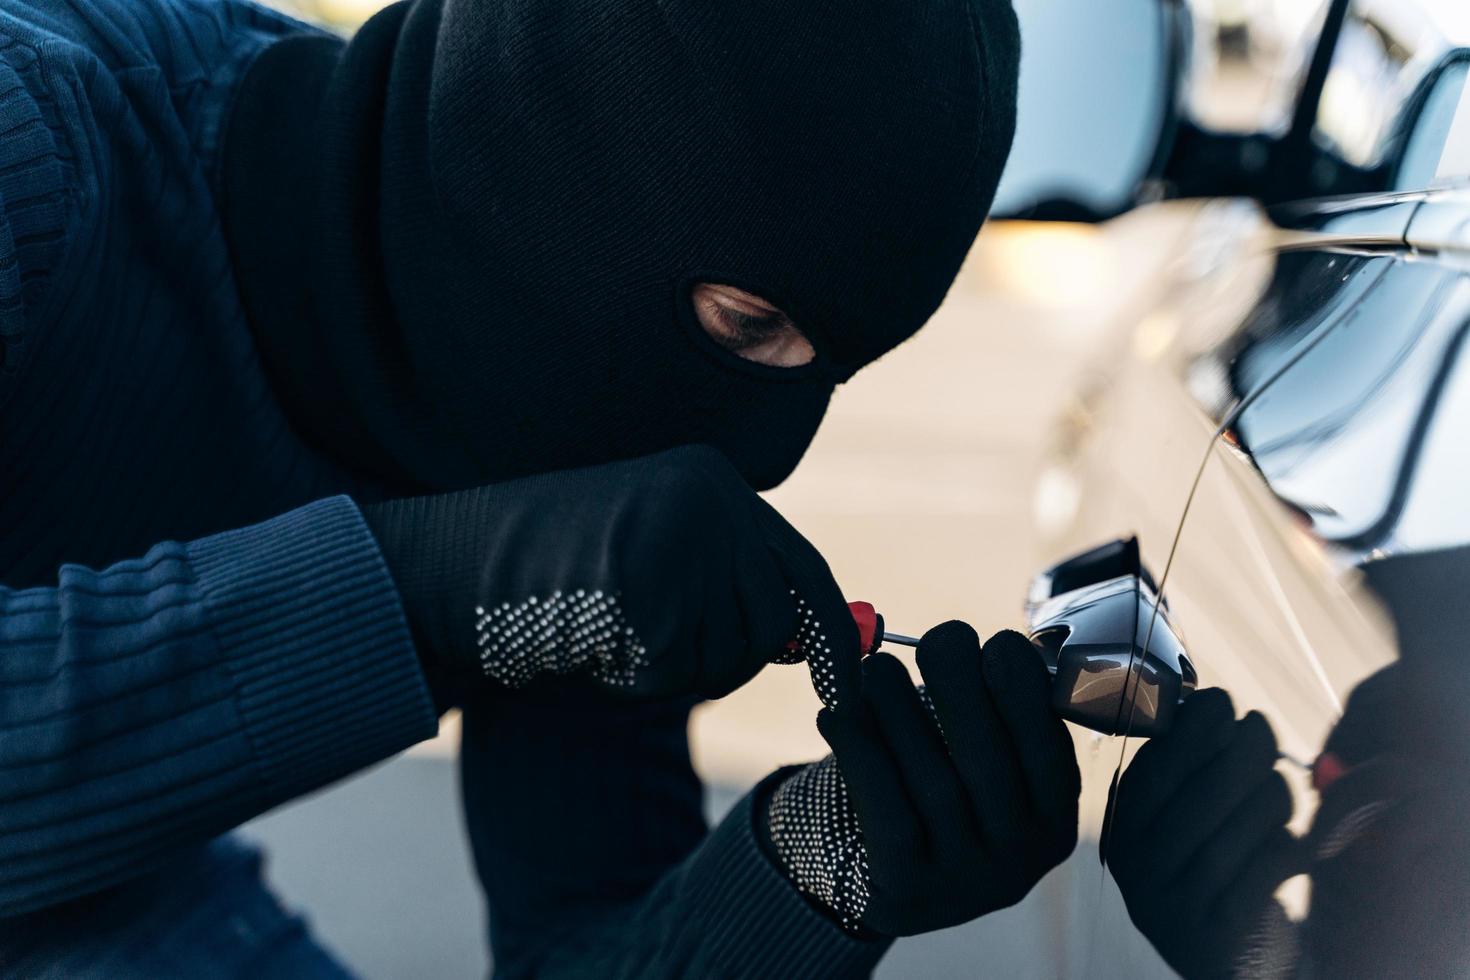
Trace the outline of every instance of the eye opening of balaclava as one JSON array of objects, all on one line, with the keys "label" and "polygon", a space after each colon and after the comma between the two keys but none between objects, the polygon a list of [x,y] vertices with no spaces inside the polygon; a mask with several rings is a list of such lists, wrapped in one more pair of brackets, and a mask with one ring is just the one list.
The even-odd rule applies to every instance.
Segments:
[{"label": "eye opening of balaclava", "polygon": [[[792,383],[821,380],[833,385],[845,382],[857,369],[842,366],[832,359],[827,330],[810,315],[804,314],[799,301],[781,295],[773,289],[736,274],[704,270],[689,273],[675,279],[673,292],[675,315],[691,343],[721,368],[745,373],[753,378],[776,383]],[[782,366],[772,365],[749,359],[719,344],[706,330],[695,307],[693,296],[695,288],[703,284],[731,286],[761,298],[783,312],[813,347],[814,357],[802,365]]]},{"label": "eye opening of balaclava", "polygon": [[[987,211],[1012,139],[1019,40],[1007,0],[876,0],[859,10],[777,0],[413,0],[383,10],[348,45],[318,37],[277,42],[249,70],[230,123],[223,157],[226,221],[246,304],[269,371],[308,436],[355,467],[406,487],[451,488],[703,442],[723,450],[757,488],[784,480],[811,441],[835,385],[920,328],[944,297]],[[802,367],[767,367],[720,347],[699,325],[688,291],[702,280],[744,288],[781,308],[811,341],[817,357]]]}]

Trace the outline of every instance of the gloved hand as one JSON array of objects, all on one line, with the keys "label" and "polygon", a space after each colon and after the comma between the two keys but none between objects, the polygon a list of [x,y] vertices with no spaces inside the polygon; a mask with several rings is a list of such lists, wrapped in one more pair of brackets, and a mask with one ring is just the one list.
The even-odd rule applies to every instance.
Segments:
[{"label": "gloved hand", "polygon": [[1307,839],[1311,851],[1312,903],[1304,931],[1304,957],[1312,976],[1373,978],[1470,975],[1470,768],[1467,764],[1462,708],[1424,712],[1433,697],[1418,689],[1418,676],[1395,663],[1357,686],[1313,771],[1321,794],[1321,804]]},{"label": "gloved hand", "polygon": [[1304,930],[1304,952],[1313,976],[1341,978],[1446,977],[1470,975],[1470,772],[1445,770],[1420,757],[1385,754],[1351,770],[1327,788],[1308,840],[1312,849],[1312,902]]},{"label": "gloved hand", "polygon": [[1050,708],[1049,678],[1033,646],[1019,634],[1003,631],[982,648],[973,629],[952,621],[926,632],[916,654],[927,687],[916,691],[904,667],[890,655],[877,653],[864,661],[862,701],[851,708],[821,711],[817,724],[835,755],[797,770],[774,789],[765,810],[764,836],[777,863],[799,890],[831,911],[849,930],[864,928],[889,936],[913,935],[955,925],[1020,901],[1046,872],[1068,857],[1076,842],[1080,779],[1070,735]]},{"label": "gloved hand", "polygon": [[1303,869],[1301,845],[1286,827],[1292,813],[1292,797],[1284,779],[1274,768],[1278,752],[1274,734],[1263,716],[1253,711],[1237,722],[1230,696],[1220,689],[1197,691],[1181,705],[1172,728],[1143,745],[1110,794],[1109,815],[1103,830],[1103,857],[1120,889],[1133,922],[1173,968],[1186,978],[1267,977],[1286,975],[1296,964],[1295,933],[1273,893],[1282,882]]},{"label": "gloved hand", "polygon": [[380,545],[436,690],[459,690],[483,677],[513,689],[548,676],[580,675],[609,690],[643,696],[724,696],[751,678],[765,663],[808,660],[817,691],[828,705],[838,705],[859,690],[859,638],[843,598],[819,553],[756,494],[722,455],[706,447],[685,447],[638,459],[585,469],[555,472],[467,491],[367,505],[362,513]]}]

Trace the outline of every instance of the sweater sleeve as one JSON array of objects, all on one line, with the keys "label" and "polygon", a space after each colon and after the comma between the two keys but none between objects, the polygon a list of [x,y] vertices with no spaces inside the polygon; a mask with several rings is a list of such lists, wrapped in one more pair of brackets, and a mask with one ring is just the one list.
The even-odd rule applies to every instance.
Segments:
[{"label": "sweater sleeve", "polygon": [[341,497],[318,502],[255,526],[186,543],[162,543],[143,557],[99,570],[63,566],[55,587],[0,591],[0,916],[16,915],[94,891],[142,872],[183,847],[197,844],[285,801],[314,790],[435,733],[436,719],[387,568],[354,504]]},{"label": "sweater sleeve", "polygon": [[702,817],[702,788],[689,760],[687,733],[688,705],[612,704],[593,695],[524,693],[517,698],[467,706],[461,762],[467,825],[488,906],[492,950],[499,978],[616,977],[852,977],[868,975],[890,945],[886,940],[858,941],[810,905],[773,866],[756,839],[753,806],[761,787],[739,802],[711,832]]}]

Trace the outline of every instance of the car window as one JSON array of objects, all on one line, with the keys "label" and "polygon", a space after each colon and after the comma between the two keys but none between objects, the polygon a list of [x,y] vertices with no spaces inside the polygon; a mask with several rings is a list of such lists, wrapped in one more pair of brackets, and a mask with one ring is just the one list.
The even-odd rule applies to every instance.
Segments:
[{"label": "car window", "polygon": [[[1433,422],[1444,386],[1439,376],[1454,365],[1470,316],[1470,280],[1431,263],[1397,260],[1387,275],[1303,355],[1240,411],[1228,434],[1238,449],[1248,455],[1278,497],[1324,541],[1359,554],[1392,546],[1422,457],[1425,433]],[[1470,518],[1442,514],[1441,531],[1446,537],[1465,537]]]},{"label": "car window", "polygon": [[1292,362],[1306,344],[1356,309],[1393,263],[1389,258],[1332,251],[1285,252],[1278,257],[1268,286],[1243,322],[1222,341],[1195,358],[1188,368],[1187,386],[1201,408],[1218,424],[1224,421],[1228,413]]}]

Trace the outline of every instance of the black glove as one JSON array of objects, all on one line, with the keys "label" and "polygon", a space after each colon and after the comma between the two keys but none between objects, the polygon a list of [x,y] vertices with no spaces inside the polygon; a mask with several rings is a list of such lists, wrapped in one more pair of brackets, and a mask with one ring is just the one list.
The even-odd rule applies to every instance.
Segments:
[{"label": "black glove", "polygon": [[418,646],[437,688],[459,689],[471,678],[488,677],[512,689],[550,675],[581,675],[606,688],[635,695],[720,697],[740,687],[766,663],[808,660],[817,691],[830,706],[859,690],[859,636],[840,592],[818,552],[759,497],[718,451],[687,446],[648,457],[586,469],[555,472],[457,493],[388,502],[362,508],[396,582]]},{"label": "black glove", "polygon": [[1321,804],[1307,839],[1311,849],[1312,902],[1305,928],[1304,953],[1312,976],[1330,977],[1470,976],[1470,781],[1463,706],[1448,699],[1442,690],[1424,690],[1436,676],[1395,663],[1361,683],[1353,692],[1316,765],[1314,779],[1321,792]]},{"label": "black glove", "polygon": [[1470,772],[1436,764],[1420,756],[1383,754],[1346,772],[1323,792],[1321,805],[1308,838],[1312,851],[1312,902],[1304,930],[1304,951],[1312,976],[1342,978],[1470,977]]},{"label": "black glove", "polygon": [[1070,855],[1076,840],[1080,780],[1071,738],[1050,707],[1048,676],[1033,646],[1019,634],[1003,631],[981,648],[973,629],[954,621],[928,631],[916,654],[927,688],[916,690],[902,664],[887,654],[875,654],[864,662],[862,701],[857,710],[822,710],[817,723],[835,755],[800,769],[777,785],[766,808],[765,837],[777,862],[797,888],[830,911],[850,930],[868,929],[887,936],[913,935],[955,925],[1018,902],[1050,870]]},{"label": "black glove", "polygon": [[1292,797],[1284,778],[1273,769],[1279,755],[1273,731],[1263,716],[1253,711],[1237,722],[1230,697],[1223,691],[1209,688],[1193,695],[1182,704],[1170,730],[1143,745],[1112,791],[1102,837],[1103,857],[1120,889],[1133,922],[1173,968],[1186,978],[1265,977],[1287,975],[1296,963],[1295,931],[1272,895],[1281,883],[1304,868],[1301,844],[1286,828],[1292,813]]}]

